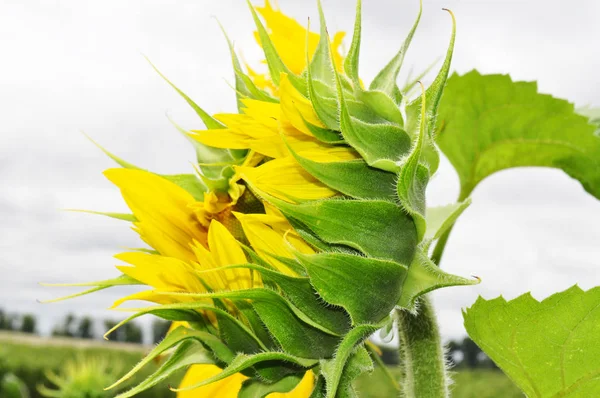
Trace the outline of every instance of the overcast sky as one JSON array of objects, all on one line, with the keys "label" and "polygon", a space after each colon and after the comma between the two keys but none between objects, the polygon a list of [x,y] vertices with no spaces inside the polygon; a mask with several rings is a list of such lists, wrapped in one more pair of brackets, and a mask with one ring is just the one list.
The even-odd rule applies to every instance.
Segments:
[{"label": "overcast sky", "polygon": [[[256,64],[261,56],[252,36],[253,24],[244,0],[112,1],[73,0],[69,1],[0,0],[0,281],[0,307],[12,311],[38,313],[45,332],[67,312],[119,318],[120,314],[105,310],[123,291],[106,291],[63,303],[42,305],[34,301],[66,294],[74,290],[38,287],[37,282],[72,282],[104,279],[117,275],[112,255],[123,248],[139,246],[139,241],[126,223],[91,215],[61,212],[61,208],[83,208],[104,211],[126,211],[118,192],[100,174],[113,164],[82,135],[83,131],[131,163],[162,173],[190,172],[193,150],[171,125],[165,114],[187,128],[201,128],[200,122],[179,96],[158,77],[142,57],[144,53],[176,84],[211,113],[235,111],[234,93],[227,84],[233,79],[226,44],[213,17],[217,15],[248,62]],[[443,265],[446,270],[466,276],[476,274],[484,280],[478,287],[456,287],[434,293],[445,337],[463,336],[461,309],[473,303],[479,293],[488,299],[501,294],[510,299],[530,290],[538,299],[577,283],[586,289],[600,284],[599,259],[600,203],[583,191],[579,184],[555,169],[520,169],[500,172],[482,183],[473,194],[473,205],[460,220],[449,243]],[[585,105],[600,106],[599,2],[595,0],[541,0],[497,1],[426,0],[422,23],[407,58],[405,74],[412,65],[417,72],[445,53],[451,28],[449,16],[440,8],[452,8],[459,23],[453,69],[462,74],[474,68],[484,73],[510,73],[517,80],[538,80],[541,91]],[[416,16],[418,0],[364,0],[364,37],[360,72],[368,81],[396,51]],[[430,204],[444,204],[456,199],[458,179],[446,161],[430,188]],[[354,6],[349,0],[323,0],[331,31],[352,29]],[[281,7],[303,22],[317,10],[311,0],[280,0]]]}]

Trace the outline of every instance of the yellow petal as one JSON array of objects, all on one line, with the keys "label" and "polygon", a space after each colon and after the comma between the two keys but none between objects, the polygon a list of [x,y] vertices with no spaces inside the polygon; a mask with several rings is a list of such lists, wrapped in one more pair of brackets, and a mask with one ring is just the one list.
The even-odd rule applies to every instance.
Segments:
[{"label": "yellow petal", "polygon": [[207,231],[203,225],[206,221],[198,218],[198,213],[192,207],[198,202],[184,189],[161,177],[145,171],[128,169],[109,169],[104,173],[107,178],[121,189],[122,196],[138,221],[134,224],[136,230],[144,240],[161,254],[183,260],[194,260],[195,256],[190,246],[194,241],[206,244],[207,240]]},{"label": "yellow petal", "polygon": [[268,73],[262,74],[257,72],[248,65],[246,63],[247,72],[248,70],[248,75],[256,86],[260,89],[265,90],[269,92],[274,95],[278,95],[278,89],[272,81]]},{"label": "yellow petal", "polygon": [[116,255],[116,258],[134,266],[118,266],[117,268],[127,275],[149,286],[170,291],[197,292],[204,292],[205,289],[196,275],[192,266],[178,259],[164,256],[137,252],[129,252]]},{"label": "yellow petal", "polygon": [[280,82],[280,88],[281,110],[283,117],[296,129],[308,135],[312,136],[312,134],[306,126],[306,122],[318,127],[325,128],[325,126],[320,120],[316,114],[310,101],[293,87],[286,74],[282,72]]},{"label": "yellow petal", "polygon": [[336,162],[340,162],[361,159],[360,155],[354,150],[350,148],[342,146],[335,146],[333,147],[322,147],[317,149],[299,150],[296,151],[299,155],[310,160],[321,163]]},{"label": "yellow petal", "polygon": [[188,135],[193,139],[205,145],[217,148],[234,149],[248,149],[248,144],[245,136],[241,135],[234,131],[229,129],[210,129],[208,130],[193,130]]},{"label": "yellow petal", "polygon": [[283,263],[273,258],[270,254],[293,259],[293,253],[289,246],[290,243],[295,249],[307,254],[311,254],[315,252],[292,228],[288,221],[284,218],[266,214],[250,214],[234,213],[242,225],[245,234],[252,247],[262,259],[272,265],[281,272],[288,275],[296,275],[296,273],[290,269]]},{"label": "yellow petal", "polygon": [[[320,35],[312,32],[307,35],[307,30],[295,20],[287,16],[278,10],[273,9],[269,1],[265,0],[265,7],[256,7],[256,9],[262,16],[266,23],[270,38],[284,64],[294,73],[299,75],[306,69],[306,53],[307,49],[311,59],[319,43]],[[334,63],[340,72],[342,69],[343,58],[338,50],[345,34],[339,31],[334,37],[332,48],[334,59]],[[260,40],[257,33],[255,36],[260,46]]]},{"label": "yellow petal", "polygon": [[[177,393],[177,398],[197,398],[201,397],[230,398],[236,398],[243,382],[248,378],[240,373],[237,373],[224,379],[199,388],[187,391],[182,391]],[[208,378],[218,374],[223,370],[216,366],[208,364],[200,364],[196,365],[191,365],[178,388],[182,388],[194,385]]]},{"label": "yellow petal", "polygon": [[314,178],[299,165],[293,157],[286,157],[272,160],[256,168],[242,167],[237,168],[237,171],[242,178],[252,186],[270,195],[283,200],[289,201],[314,200],[332,197],[338,193],[331,189]]},{"label": "yellow petal", "polygon": [[306,398],[310,396],[314,388],[314,373],[309,369],[305,374],[303,378],[297,386],[291,392],[285,393],[272,393],[266,396],[268,398]]},{"label": "yellow petal", "polygon": [[114,302],[111,308],[115,308],[127,301],[149,301],[158,304],[171,304],[180,302],[184,301],[179,296],[175,296],[164,294],[165,292],[154,290],[147,290],[145,291],[138,292],[119,299]]}]

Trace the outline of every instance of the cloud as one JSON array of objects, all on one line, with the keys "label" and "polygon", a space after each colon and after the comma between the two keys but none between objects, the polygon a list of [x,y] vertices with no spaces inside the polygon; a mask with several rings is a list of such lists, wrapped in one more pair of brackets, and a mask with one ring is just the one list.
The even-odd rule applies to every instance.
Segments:
[{"label": "cloud", "polygon": [[[252,21],[242,0],[164,2],[163,1],[71,1],[59,3],[3,2],[0,6],[0,36],[10,39],[0,42],[3,64],[0,97],[3,118],[0,134],[0,251],[0,306],[42,313],[47,324],[68,311],[101,313],[119,293],[105,292],[86,298],[42,307],[33,299],[55,294],[37,286],[37,281],[70,282],[114,276],[112,254],[127,246],[139,246],[139,240],[126,224],[99,217],[59,212],[63,208],[82,208],[106,211],[127,211],[116,189],[102,177],[101,171],[114,165],[81,134],[82,129],[107,148],[134,164],[164,173],[190,172],[193,150],[166,119],[167,111],[181,126],[202,128],[197,116],[151,68],[139,53],[147,55],[169,78],[211,113],[235,110],[234,91],[226,84],[233,78],[227,49],[213,15],[218,16],[246,60],[256,65],[261,55],[252,36]],[[450,288],[435,295],[445,336],[462,335],[460,308],[470,305],[477,295],[515,297],[530,289],[539,298],[577,282],[587,287],[600,284],[596,276],[597,238],[600,234],[600,205],[573,181],[556,170],[510,170],[490,177],[473,194],[474,203],[453,232],[443,266],[449,271],[463,275],[478,274],[484,282],[475,288]],[[412,65],[417,72],[445,53],[450,33],[450,19],[441,7],[453,8],[458,20],[458,36],[453,69],[463,73],[475,67],[486,73],[510,73],[518,79],[539,80],[541,90],[578,103],[600,106],[597,44],[600,28],[596,21],[600,6],[596,0],[578,0],[575,5],[556,0],[498,1],[426,0],[422,24],[406,60],[402,80]],[[418,2],[376,1],[364,2],[364,35],[361,70],[366,80],[374,76],[399,48],[416,15]],[[454,201],[458,191],[457,178],[446,161],[429,192],[432,205]],[[355,7],[346,0],[324,0],[330,30],[351,30]],[[282,6],[300,21],[317,20],[314,2],[279,0]]]}]

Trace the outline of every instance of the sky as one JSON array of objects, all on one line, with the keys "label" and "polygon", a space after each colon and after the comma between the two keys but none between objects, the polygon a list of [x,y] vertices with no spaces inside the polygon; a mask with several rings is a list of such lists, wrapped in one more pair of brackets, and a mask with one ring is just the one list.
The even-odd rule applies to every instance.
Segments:
[{"label": "sky", "polygon": [[[192,110],[150,67],[143,54],[201,106],[213,113],[235,111],[234,93],[229,85],[233,78],[227,47],[216,21],[217,16],[249,64],[259,65],[260,51],[252,37],[252,20],[244,0],[144,0],[66,1],[0,0],[0,299],[0,308],[13,312],[36,313],[46,334],[67,312],[121,320],[124,314],[106,309],[127,290],[110,290],[58,304],[41,304],[37,302],[77,291],[73,289],[40,287],[37,282],[75,282],[106,279],[118,275],[112,255],[128,247],[140,247],[139,239],[126,223],[97,216],[61,211],[69,208],[127,212],[117,190],[100,173],[114,164],[85,138],[83,132],[129,162],[160,173],[191,172],[194,151],[172,126],[168,118],[189,129],[203,127]],[[599,262],[600,204],[577,183],[556,169],[515,169],[498,173],[481,183],[472,195],[473,203],[455,227],[443,261],[444,270],[464,276],[476,275],[482,278],[480,286],[443,289],[433,294],[444,339],[463,337],[461,309],[473,304],[477,296],[513,298],[530,290],[538,300],[577,283],[586,289],[600,284]],[[538,80],[540,91],[571,100],[578,106],[600,106],[600,54],[598,50],[600,2],[594,0],[500,0],[424,0],[424,15],[399,80],[404,81],[410,69],[421,71],[445,53],[451,29],[450,17],[441,8],[452,8],[459,24],[453,69],[461,74],[475,68],[484,73],[510,73],[515,80]],[[361,73],[367,82],[395,54],[415,18],[418,0],[364,0]],[[459,181],[448,162],[444,160],[428,191],[429,205],[446,204],[456,199]],[[352,30],[355,4],[349,0],[323,0],[330,31]],[[303,23],[309,16],[316,21],[316,1],[280,0],[280,7]]]}]

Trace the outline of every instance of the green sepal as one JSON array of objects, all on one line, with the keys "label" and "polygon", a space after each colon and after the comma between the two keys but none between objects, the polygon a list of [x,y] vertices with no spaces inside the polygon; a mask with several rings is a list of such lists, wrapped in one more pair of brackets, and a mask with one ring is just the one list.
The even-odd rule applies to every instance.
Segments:
[{"label": "green sepal", "polygon": [[398,161],[410,150],[410,139],[406,132],[399,127],[389,124],[370,124],[362,121],[351,116],[346,107],[345,101],[342,98],[341,125],[342,134],[347,143],[353,147],[365,160],[370,166],[394,173],[398,172],[399,168]]},{"label": "green sepal", "polygon": [[215,364],[215,361],[211,354],[206,350],[202,344],[193,340],[187,340],[180,344],[176,349],[169,357],[167,361],[163,364],[151,375],[147,377],[139,384],[123,393],[116,396],[116,398],[129,398],[158,384],[166,379],[174,373],[189,366],[196,364]]},{"label": "green sepal", "polygon": [[444,206],[427,208],[426,217],[427,229],[423,240],[430,242],[440,238],[448,229],[452,227],[460,215],[469,207],[472,201],[469,197],[464,201],[455,203]]},{"label": "green sepal", "polygon": [[[269,269],[253,264],[226,266],[222,269],[244,268],[256,270],[263,276],[263,280],[271,280],[279,287],[287,299],[304,314],[320,326],[320,330],[333,335],[341,335],[346,333],[350,326],[348,314],[341,309],[323,303],[323,299],[318,296],[317,293],[310,283],[310,279],[305,277],[294,277]],[[290,261],[297,261],[293,259],[286,259]]]},{"label": "green sepal", "polygon": [[342,135],[346,142],[354,148],[365,160],[370,166],[393,172],[397,172],[399,168],[397,161],[407,153],[410,147],[410,139],[407,133],[399,127],[388,123],[382,123],[366,122],[373,119],[372,116],[363,115],[361,119],[357,118],[358,112],[350,112],[348,103],[343,90],[340,75],[336,73],[337,96],[340,110],[340,128]]},{"label": "green sepal", "polygon": [[235,354],[224,344],[216,337],[211,334],[205,332],[194,330],[181,326],[172,331],[135,366],[125,375],[106,389],[111,389],[119,385],[130,378],[146,365],[159,355],[163,353],[167,350],[187,340],[195,340],[208,347],[219,360],[225,363],[230,363],[235,359]]},{"label": "green sepal", "polygon": [[124,160],[110,152],[91,139],[89,136],[88,139],[115,162],[122,167],[128,169],[147,171],[151,173],[164,178],[186,190],[189,193],[197,200],[203,201],[204,193],[209,190],[196,175],[190,174],[168,175],[163,175],[151,172],[147,170],[134,165]]},{"label": "green sepal", "polygon": [[237,353],[242,353],[251,354],[265,350],[267,350],[263,342],[245,325],[233,317],[223,315],[222,313],[216,313],[216,315],[219,327],[219,336],[228,346],[231,349]]},{"label": "green sepal", "polygon": [[422,13],[422,0],[421,0],[419,10],[418,16],[402,46],[396,55],[392,59],[377,75],[370,85],[369,90],[382,92],[395,103],[396,107],[398,107],[402,100],[402,94],[397,85],[397,79],[399,74],[406,54],[420,21]]},{"label": "green sepal", "polygon": [[227,42],[235,75],[235,83],[237,103],[238,111],[241,113],[244,107],[242,99],[246,98],[250,98],[268,102],[278,102],[278,100],[274,98],[266,92],[258,88],[254,83],[251,78],[242,71],[242,68],[232,42],[228,36],[224,28],[221,23],[217,21]]},{"label": "green sepal", "polygon": [[349,358],[346,366],[345,367],[338,385],[337,397],[342,398],[359,398],[359,396],[354,388],[354,382],[356,378],[363,374],[372,372],[374,368],[372,359],[364,346],[359,346],[355,350]]},{"label": "green sepal", "polygon": [[403,283],[402,292],[401,296],[397,304],[399,307],[413,311],[415,308],[416,299],[424,294],[444,287],[474,285],[480,283],[480,279],[476,277],[473,279],[468,279],[447,273],[442,270],[434,263],[430,259],[422,249],[418,249],[413,261],[408,268],[408,272]]},{"label": "green sepal", "polygon": [[295,88],[304,95],[308,94],[305,82],[299,77],[292,73],[283,62],[279,56],[277,51],[269,36],[256,11],[249,0],[246,1],[249,7],[256,26],[262,48],[268,65],[270,76],[276,86],[279,87],[281,73],[287,74],[290,81]]},{"label": "green sepal", "polygon": [[[174,123],[173,123],[178,130],[187,137],[189,142],[195,147],[196,155],[199,169],[204,178],[203,181],[206,185],[202,191],[206,193],[209,189],[215,191],[227,191],[228,187],[229,179],[233,173],[230,165],[241,163],[248,153],[248,150],[225,149],[211,147],[189,138],[189,133]],[[148,60],[153,69],[171,86],[175,89],[194,110],[208,129],[222,129],[226,127],[223,124],[216,120],[200,107],[190,98],[171,82]],[[173,177],[183,183],[185,188],[196,181],[196,185],[200,182],[197,177],[193,176],[182,175]],[[203,200],[196,192],[191,192],[197,200]],[[170,176],[164,176],[166,179]]]},{"label": "green sepal", "polygon": [[306,121],[302,115],[300,115],[302,118],[306,127],[316,138],[322,142],[329,144],[341,144],[345,142],[338,132],[325,128],[319,127],[311,124]]},{"label": "green sepal", "polygon": [[286,393],[292,391],[299,384],[303,377],[304,374],[294,373],[288,375],[273,383],[267,383],[261,380],[253,379],[249,379],[244,381],[240,390],[238,393],[238,398],[263,398],[272,393]]},{"label": "green sepal", "polygon": [[90,214],[106,216],[107,217],[124,221],[131,222],[137,222],[135,215],[126,213],[103,212],[89,210],[75,209],[66,209],[66,211],[74,212],[78,212]]},{"label": "green sepal", "polygon": [[262,321],[250,303],[246,302],[238,301],[236,304],[236,308],[240,311],[245,321],[243,322],[248,324],[252,330],[253,334],[266,346],[268,351],[271,351],[279,349],[279,347],[267,330],[264,325]]},{"label": "green sepal", "polygon": [[322,326],[316,323],[297,307],[276,292],[265,288],[254,288],[252,289],[226,292],[206,293],[165,293],[166,295],[183,296],[198,298],[212,298],[229,299],[235,302],[242,300],[250,300],[253,307],[264,324],[278,344],[282,347],[285,352],[305,358],[320,358],[332,356],[334,348],[339,341],[339,337],[322,330]]},{"label": "green sepal", "polygon": [[[377,330],[379,326],[369,325],[362,325],[351,330],[346,336],[337,349],[334,359],[326,361],[322,361],[322,372],[325,376],[327,393],[325,398],[334,398],[348,394],[347,389],[351,388],[351,382],[360,374],[369,369],[373,370],[373,364],[368,353],[364,347],[359,346],[366,338]],[[344,380],[345,385],[341,385]],[[354,355],[355,359],[351,359]]]},{"label": "green sepal", "polygon": [[[451,11],[445,10],[449,12],[452,18],[452,31],[449,45],[444,62],[432,84],[428,87],[425,93],[426,101],[426,106],[425,113],[428,119],[426,130],[426,136],[422,155],[426,162],[430,170],[430,176],[436,172],[439,165],[439,155],[434,143],[435,141],[434,133],[438,110],[444,89],[447,81],[453,54],[456,35],[456,21],[454,15]],[[407,118],[407,126],[406,130],[413,136],[419,135],[418,133],[422,110],[422,100],[419,97],[410,103],[406,108]]]},{"label": "green sepal", "polygon": [[350,48],[344,62],[344,72],[351,80],[355,89],[360,88],[359,65],[361,41],[362,29],[362,0],[357,0],[356,9],[356,13],[353,36]]},{"label": "green sepal", "polygon": [[[234,150],[215,148],[203,145],[199,143],[194,143],[198,154],[198,161],[201,163],[225,163],[241,159],[246,156],[247,150]],[[152,64],[148,58],[146,58],[154,70],[189,104],[208,129],[223,129],[226,127],[214,118],[197,104],[174,84]]]},{"label": "green sepal", "polygon": [[[259,192],[263,197],[274,205],[288,217],[298,220],[312,230],[315,235],[327,243],[343,245],[360,251],[368,256],[396,261],[408,265],[412,260],[417,242],[416,228],[412,218],[394,203],[380,200],[338,200],[340,199],[314,201],[298,204],[292,204],[269,196]],[[388,244],[390,238],[395,239],[393,246]]]},{"label": "green sepal", "polygon": [[252,355],[238,354],[222,372],[193,385],[178,389],[172,389],[172,391],[189,391],[212,383],[226,378],[261,363],[276,363],[285,362],[298,367],[307,369],[316,365],[319,361],[294,356],[283,352],[265,352]]},{"label": "green sepal", "polygon": [[402,161],[397,184],[397,189],[398,197],[403,208],[412,216],[415,223],[419,242],[423,240],[427,228],[425,216],[426,210],[426,190],[430,175],[428,167],[420,162],[422,151],[426,137],[427,114],[425,113],[426,105],[425,93],[423,92],[419,133],[414,146],[409,155]]},{"label": "green sepal", "polygon": [[404,119],[397,103],[387,93],[380,91],[362,91],[356,96],[375,111],[380,116],[386,120],[394,123],[400,127],[404,127]]},{"label": "green sepal", "polygon": [[[310,54],[306,53],[307,63],[308,66],[306,72],[307,85],[310,99],[316,114],[329,130],[339,130],[338,106],[335,96],[334,80],[335,78],[335,68],[331,54],[330,40],[322,7],[321,0],[317,1],[319,11],[320,29],[320,38],[314,55],[312,61],[309,60]],[[309,29],[306,30],[308,35]]]},{"label": "green sepal", "polygon": [[328,303],[342,307],[348,312],[354,325],[377,323],[389,315],[402,294],[402,285],[408,271],[407,267],[401,264],[390,261],[369,258],[341,253],[323,253],[308,255],[296,252],[296,257],[305,268],[310,277],[311,282],[321,297]]},{"label": "green sepal", "polygon": [[[261,350],[266,350],[266,346],[255,336],[249,328],[224,309],[207,303],[197,302],[187,302],[183,303],[177,303],[160,305],[137,309],[119,309],[122,311],[135,311],[137,312],[122,321],[106,332],[105,337],[126,323],[138,317],[148,314],[154,315],[170,321],[179,321],[196,322],[201,315],[197,311],[209,311],[214,313],[218,319],[220,336],[221,340],[225,342],[230,348],[236,352],[241,352],[252,353]],[[219,304],[217,299],[212,299]]]},{"label": "green sepal", "polygon": [[285,352],[295,355],[311,358],[324,358],[331,357],[335,346],[339,343],[339,338],[326,333],[307,323],[303,322],[284,300],[276,300],[272,298],[268,300],[254,300],[252,304],[261,319],[267,328]]},{"label": "green sepal", "polygon": [[310,174],[329,187],[344,194],[357,199],[372,199],[393,200],[395,197],[394,187],[396,179],[396,175],[376,168],[371,167],[363,160],[356,160],[341,162],[316,162],[303,157],[296,152],[292,147],[288,145],[288,149],[302,167]]},{"label": "green sepal", "polygon": [[65,300],[82,296],[115,286],[138,285],[142,284],[140,282],[126,275],[121,275],[116,278],[99,281],[79,283],[56,284],[40,283],[41,286],[56,287],[93,287],[85,291],[54,299],[41,301],[39,303],[53,303]]}]

